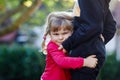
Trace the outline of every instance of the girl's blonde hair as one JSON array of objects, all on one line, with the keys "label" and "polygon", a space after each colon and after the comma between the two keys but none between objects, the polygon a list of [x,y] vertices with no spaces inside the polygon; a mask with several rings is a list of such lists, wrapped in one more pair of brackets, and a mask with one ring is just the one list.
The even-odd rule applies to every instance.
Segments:
[{"label": "girl's blonde hair", "polygon": [[51,31],[55,32],[61,29],[62,28],[66,30],[66,29],[71,31],[72,32],[73,31],[73,27],[72,23],[73,17],[70,13],[66,12],[53,12],[48,15],[46,25],[47,25],[45,34],[44,35],[44,41],[42,43],[42,50],[43,52],[46,51],[45,47],[45,43],[46,37],[49,33],[50,34]]}]

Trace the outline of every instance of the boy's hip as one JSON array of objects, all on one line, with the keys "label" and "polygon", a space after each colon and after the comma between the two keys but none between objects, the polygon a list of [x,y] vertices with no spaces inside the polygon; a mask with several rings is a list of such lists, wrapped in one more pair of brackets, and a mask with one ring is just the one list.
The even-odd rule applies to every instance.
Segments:
[{"label": "boy's hip", "polygon": [[90,40],[89,41],[82,44],[76,47],[75,49],[71,50],[69,55],[72,57],[80,57],[78,56],[82,57],[86,57],[90,55],[94,55],[92,54],[96,55],[96,56],[101,58],[101,57],[105,58],[106,53],[105,55],[106,51],[105,50],[105,45],[103,41],[101,40],[103,39],[97,38],[96,39]]}]

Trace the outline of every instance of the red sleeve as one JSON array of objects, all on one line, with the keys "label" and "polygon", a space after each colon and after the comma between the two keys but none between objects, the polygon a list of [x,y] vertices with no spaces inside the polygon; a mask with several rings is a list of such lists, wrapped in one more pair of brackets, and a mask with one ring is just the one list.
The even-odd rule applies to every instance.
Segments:
[{"label": "red sleeve", "polygon": [[83,58],[77,57],[78,58],[72,57],[68,57],[65,55],[66,54],[61,51],[63,50],[58,50],[58,46],[54,44],[50,44],[47,49],[49,55],[50,54],[51,55],[53,59],[56,63],[57,64],[61,67],[64,68],[70,68],[74,69],[77,68],[81,68],[83,66],[84,60]]}]

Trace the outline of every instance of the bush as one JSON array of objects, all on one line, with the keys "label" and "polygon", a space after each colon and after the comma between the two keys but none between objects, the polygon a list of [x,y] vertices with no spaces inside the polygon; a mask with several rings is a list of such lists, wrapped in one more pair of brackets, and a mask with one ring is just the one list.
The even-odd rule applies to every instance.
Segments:
[{"label": "bush", "polygon": [[3,46],[1,47],[0,48],[0,80],[39,80],[39,78],[43,71],[45,64],[45,56],[40,53],[39,53],[37,49],[27,47],[19,46]]},{"label": "bush", "polygon": [[[0,80],[39,80],[40,77],[44,69],[45,65],[45,55],[42,55],[44,54],[38,52],[38,50],[33,48],[20,46],[4,46],[0,47]],[[119,80],[120,78],[119,73],[120,75],[120,62],[116,60],[115,54],[111,54],[113,55],[108,56],[104,66],[103,67],[99,76],[97,80]]]},{"label": "bush", "polygon": [[100,74],[98,78],[98,80],[120,80],[120,62],[116,60],[116,56],[117,55],[113,54],[109,56],[108,56],[104,66],[103,67]]}]

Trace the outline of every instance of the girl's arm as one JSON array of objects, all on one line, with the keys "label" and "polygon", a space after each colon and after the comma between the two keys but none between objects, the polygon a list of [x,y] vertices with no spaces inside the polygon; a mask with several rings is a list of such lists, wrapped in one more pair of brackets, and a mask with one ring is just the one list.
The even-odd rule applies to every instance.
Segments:
[{"label": "girl's arm", "polygon": [[67,57],[65,53],[64,54],[62,50],[58,50],[58,46],[57,46],[54,44],[50,44],[47,49],[49,55],[50,54],[51,55],[53,59],[56,63],[58,65],[63,68],[68,68],[66,69],[70,68],[74,69],[83,67],[84,65],[84,67],[95,68],[95,67],[97,63],[97,59],[95,57],[97,56],[93,55],[89,56],[86,58],[85,59],[80,57]]},{"label": "girl's arm", "polygon": [[47,49],[49,55],[50,54],[51,55],[53,59],[56,63],[58,65],[63,68],[70,68],[74,69],[77,68],[81,68],[83,66],[84,60],[84,59],[79,57],[75,58],[76,57],[72,58],[74,57],[67,57],[65,53],[62,52],[62,50],[58,50],[58,46],[57,46],[54,44],[50,44]]}]

